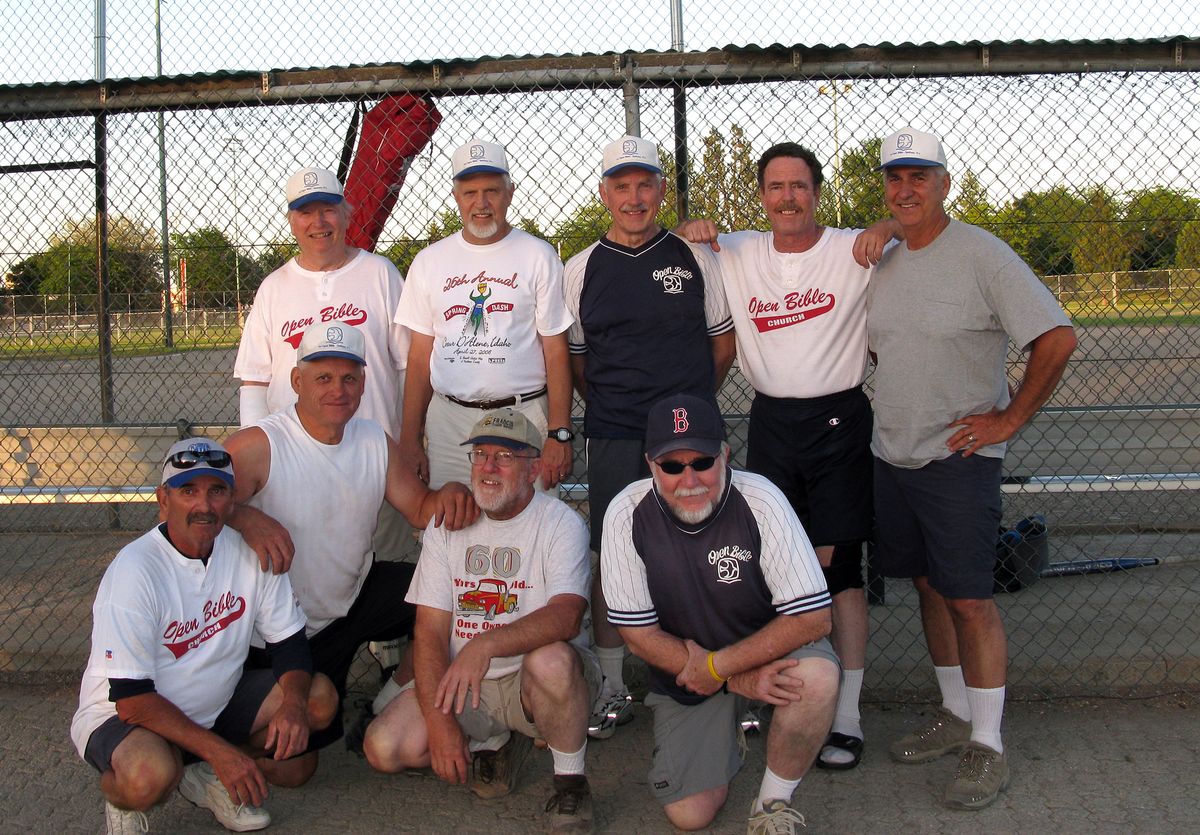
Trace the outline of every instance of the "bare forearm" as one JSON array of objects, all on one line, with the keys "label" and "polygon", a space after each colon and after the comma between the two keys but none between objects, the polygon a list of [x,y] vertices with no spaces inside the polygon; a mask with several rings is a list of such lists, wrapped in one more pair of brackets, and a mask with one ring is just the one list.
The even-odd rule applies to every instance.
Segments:
[{"label": "bare forearm", "polygon": [[1046,402],[1060,381],[1068,360],[1077,344],[1073,329],[1068,326],[1060,326],[1044,333],[1033,342],[1023,379],[1008,407],[1004,411],[1005,418],[1009,421],[1013,433],[1020,429]]},{"label": "bare forearm", "polygon": [[586,400],[587,396],[584,372],[585,360],[583,354],[572,354],[570,357],[570,365],[572,378],[575,389],[578,393],[581,399]]},{"label": "bare forearm", "polygon": [[570,423],[572,384],[572,373],[565,333],[553,336],[540,338],[545,362],[548,397],[547,406],[547,417],[549,428],[569,427]]},{"label": "bare forearm", "polygon": [[648,664],[673,675],[678,675],[684,668],[687,662],[688,654],[683,640],[667,633],[657,626],[650,627],[619,627],[618,631],[622,639],[634,654]]},{"label": "bare forearm", "polygon": [[[430,352],[414,346],[409,355],[408,365],[405,372],[403,406],[399,440],[402,445],[415,445],[420,443],[424,430],[426,414],[433,395],[433,391],[430,376]],[[423,337],[429,340],[429,347],[432,348],[432,337]]]},{"label": "bare forearm", "polygon": [[144,728],[207,761],[211,761],[221,750],[231,748],[230,744],[215,734],[192,721],[175,705],[157,693],[145,693],[117,700],[116,705],[118,716],[126,723]]},{"label": "bare forearm", "polygon": [[713,666],[722,678],[757,668],[783,657],[800,647],[829,635],[831,628],[831,609],[825,609],[800,615],[790,615],[778,616],[755,633],[727,647],[716,649],[712,659]]},{"label": "bare forearm", "polygon": [[555,595],[545,606],[501,627],[480,633],[472,641],[483,641],[488,654],[491,658],[521,655],[553,642],[569,641],[578,634],[586,602],[584,598],[574,595]]}]

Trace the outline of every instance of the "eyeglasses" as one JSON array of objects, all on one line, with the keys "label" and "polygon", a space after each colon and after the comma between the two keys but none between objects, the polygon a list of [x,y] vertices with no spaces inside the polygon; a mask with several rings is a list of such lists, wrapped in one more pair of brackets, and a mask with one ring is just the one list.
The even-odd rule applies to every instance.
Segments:
[{"label": "eyeglasses", "polygon": [[705,456],[694,459],[689,462],[685,462],[672,460],[662,461],[655,461],[656,465],[665,473],[671,475],[680,475],[689,467],[696,472],[701,472],[706,471],[713,467],[716,461],[716,457],[712,456]]},{"label": "eyeglasses", "polygon": [[189,469],[201,463],[206,463],[218,468],[224,468],[231,465],[231,456],[223,450],[213,449],[204,449],[202,450],[183,450],[168,457],[166,463],[178,469]]},{"label": "eyeglasses", "polygon": [[516,459],[533,459],[539,457],[538,455],[519,455],[509,451],[503,450],[491,453],[481,449],[475,449],[467,453],[468,460],[474,465],[485,465],[489,459],[493,460],[497,467],[504,469],[511,467]]}]

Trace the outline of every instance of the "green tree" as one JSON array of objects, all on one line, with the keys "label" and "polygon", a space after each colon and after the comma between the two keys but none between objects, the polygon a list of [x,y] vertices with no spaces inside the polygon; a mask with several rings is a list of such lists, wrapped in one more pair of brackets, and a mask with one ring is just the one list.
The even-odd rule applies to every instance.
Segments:
[{"label": "green tree", "polygon": [[689,213],[692,217],[712,219],[723,230],[765,229],[757,187],[757,165],[751,144],[742,128],[737,124],[730,124],[728,141],[715,127],[704,137],[699,168],[689,161],[692,178],[688,191]]},{"label": "green tree", "polygon": [[[154,308],[160,306],[162,289],[161,254],[156,233],[148,226],[138,221],[113,214],[108,221],[108,290],[117,306],[129,305],[135,308]],[[65,225],[61,231],[51,236],[48,248],[44,254],[45,277],[39,286],[39,292],[46,295],[65,293],[95,292],[97,288],[96,247],[97,236],[95,218],[89,218]]]},{"label": "green tree", "polygon": [[285,264],[299,253],[299,248],[294,240],[271,242],[261,248],[254,258],[257,268],[257,272],[264,277]]},{"label": "green tree", "polygon": [[1061,185],[1042,192],[1028,191],[996,212],[994,227],[996,234],[1007,242],[1035,272],[1042,276],[1071,274],[1076,271],[1073,261],[1072,252],[1079,229],[1079,223],[1086,214],[1085,202],[1072,191]]},{"label": "green tree", "polygon": [[565,221],[555,228],[550,240],[557,245],[561,256],[564,261],[591,245],[608,231],[610,224],[610,217],[607,210],[597,197],[593,197],[573,212]]},{"label": "green tree", "polygon": [[969,167],[958,179],[958,192],[947,208],[949,215],[961,221],[990,229],[995,223],[996,211],[989,203],[987,191],[975,173]]},{"label": "green tree", "polygon": [[212,227],[205,227],[194,231],[178,233],[171,235],[172,254],[179,259],[186,259],[188,290],[198,300],[210,304],[223,299],[232,305],[238,295],[245,301],[249,301],[264,275],[260,263],[238,251],[231,240],[221,231]]},{"label": "green tree", "polygon": [[6,275],[3,283],[0,287],[0,293],[8,295],[36,295],[39,291],[40,286],[47,276],[46,271],[47,267],[45,254],[39,253],[23,259],[14,265]]},{"label": "green tree", "polygon": [[1126,207],[1125,218],[1129,226],[1130,243],[1132,251],[1131,265],[1133,270],[1143,270],[1169,268],[1174,265],[1178,236],[1185,223],[1200,219],[1200,201],[1178,190],[1157,186],[1134,193]]},{"label": "green tree", "polygon": [[1200,220],[1191,220],[1183,224],[1176,238],[1175,245],[1175,259],[1174,266],[1178,269],[1193,269],[1200,270]]},{"label": "green tree", "polygon": [[1085,194],[1084,213],[1079,219],[1077,235],[1071,251],[1075,271],[1081,274],[1128,271],[1130,266],[1132,253],[1127,234],[1121,223],[1121,208],[1109,190],[1103,186],[1094,186]]},{"label": "green tree", "polygon": [[841,226],[847,228],[864,228],[877,221],[890,215],[884,196],[882,175],[874,169],[878,166],[882,138],[871,138],[857,147],[841,154],[841,162],[835,171],[831,165],[827,167],[821,198],[817,211],[818,223],[834,226],[839,225],[837,219],[837,205],[839,191],[841,198]]}]

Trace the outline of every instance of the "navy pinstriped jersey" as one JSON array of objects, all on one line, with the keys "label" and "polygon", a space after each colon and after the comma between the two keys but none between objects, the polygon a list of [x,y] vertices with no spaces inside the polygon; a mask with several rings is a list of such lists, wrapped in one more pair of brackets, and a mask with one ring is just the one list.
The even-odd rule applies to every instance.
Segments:
[{"label": "navy pinstriped jersey", "polygon": [[[705,524],[686,526],[669,513],[648,478],[630,485],[613,502],[606,516],[601,571],[611,624],[620,627],[657,626],[673,636],[690,639],[713,651],[750,636],[779,615],[795,615],[827,608],[831,601],[820,566],[804,530],[782,493],[764,477],[741,471],[730,471],[729,483],[718,510]],[[696,704],[704,699],[677,686],[673,675],[651,667],[651,689],[684,704]]]},{"label": "navy pinstriped jersey", "polygon": [[584,431],[588,437],[642,439],[650,406],[663,397],[680,392],[713,398],[714,370],[709,338],[731,330],[733,325],[722,291],[706,292],[706,281],[720,282],[719,266],[710,253],[693,247],[665,229],[636,251],[604,238],[568,261],[564,277],[568,306],[576,321],[568,334],[572,354],[583,354],[587,392]]}]

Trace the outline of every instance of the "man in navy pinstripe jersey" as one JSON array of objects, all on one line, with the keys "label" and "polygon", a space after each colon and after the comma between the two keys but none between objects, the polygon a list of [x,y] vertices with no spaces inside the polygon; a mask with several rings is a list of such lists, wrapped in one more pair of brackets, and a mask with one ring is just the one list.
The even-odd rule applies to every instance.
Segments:
[{"label": "man in navy pinstripe jersey", "polygon": [[725,802],[730,782],[740,767],[739,718],[751,700],[775,705],[767,745],[767,768],[748,821],[748,832],[791,832],[805,823],[790,803],[794,790],[815,759],[831,726],[841,667],[827,638],[831,626],[829,593],[813,548],[789,503],[772,483],[759,475],[729,469],[722,418],[710,401],[690,395],[673,395],[651,406],[644,450],[653,477],[633,483],[614,499],[605,517],[602,574],[609,619],[632,651],[650,665],[650,693],[645,702],[654,712],[655,754],[648,781],[672,825],[687,830],[708,827]]}]

